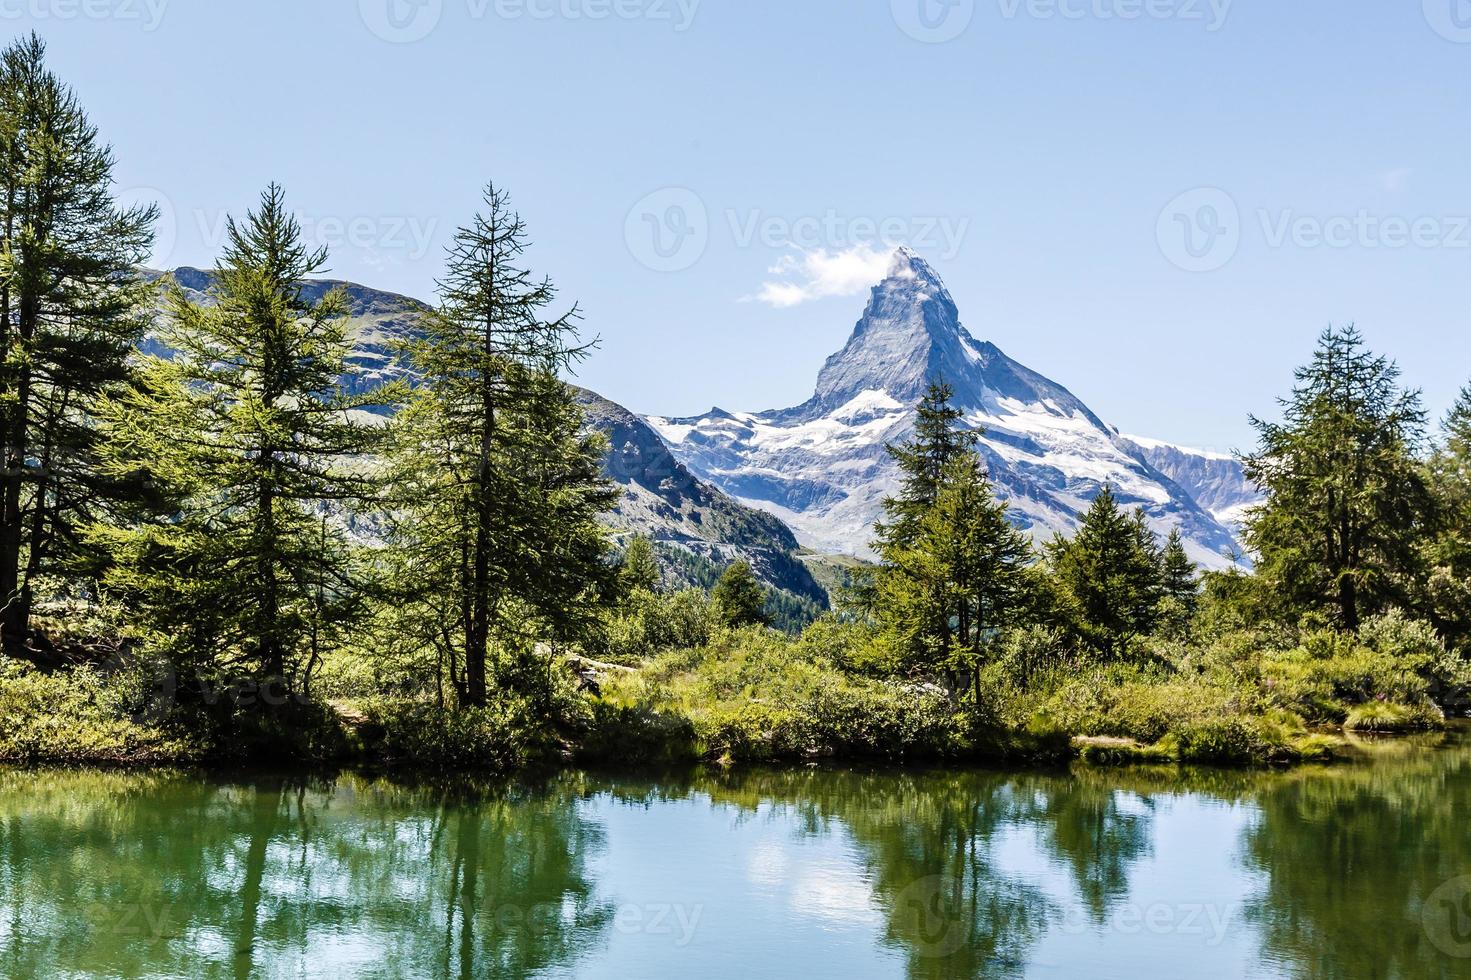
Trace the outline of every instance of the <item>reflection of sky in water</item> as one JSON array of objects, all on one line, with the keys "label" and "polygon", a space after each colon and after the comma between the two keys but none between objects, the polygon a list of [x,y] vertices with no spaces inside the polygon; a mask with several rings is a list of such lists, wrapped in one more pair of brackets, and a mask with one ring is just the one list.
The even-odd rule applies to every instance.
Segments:
[{"label": "reflection of sky in water", "polygon": [[1110,899],[1101,923],[1087,909],[1070,869],[1040,847],[1037,828],[1012,828],[996,841],[997,867],[1035,884],[1060,907],[1063,916],[1029,952],[1027,977],[1137,980],[1142,977],[1190,976],[1194,980],[1267,976],[1259,956],[1260,937],[1245,915],[1258,889],[1256,878],[1243,869],[1239,855],[1243,832],[1255,821],[1256,808],[1242,804],[1227,804],[1194,795],[1154,796],[1152,806],[1133,793],[1116,793],[1117,813],[1146,821],[1149,849],[1128,866],[1128,891]]},{"label": "reflection of sky in water", "polygon": [[788,808],[763,804],[753,813],[710,804],[705,797],[648,807],[619,805],[602,796],[587,804],[583,814],[606,829],[606,848],[590,862],[591,877],[600,882],[600,897],[615,906],[639,908],[645,922],[651,921],[646,910],[671,905],[684,909],[684,923],[696,920],[692,931],[683,930],[676,910],[658,934],[630,926],[610,928],[603,950],[552,975],[585,978],[685,976],[736,977],[753,980],[798,975],[805,979],[905,976],[903,957],[875,942],[883,921],[861,863],[843,826],[830,822],[821,834],[807,834]]},{"label": "reflection of sky in water", "polygon": [[[1418,977],[1471,975],[1437,949],[1420,918],[1432,888],[1471,871],[1471,752],[1394,742],[1377,762],[1296,773],[1082,772],[1074,774],[763,772],[717,774],[666,784],[574,775],[465,806],[428,791],[394,790],[353,777],[304,789],[267,781],[250,790],[184,777],[0,771],[0,975],[458,976],[518,976],[595,978],[704,977],[721,980],[991,976],[1039,978]],[[973,930],[939,955],[925,949],[959,935],[913,914],[935,896],[936,881]],[[500,914],[531,909],[544,917],[503,923]]]},{"label": "reflection of sky in water", "polygon": [[[753,815],[688,800],[656,810],[616,806],[599,799],[586,814],[608,828],[608,849],[592,866],[596,880],[620,883],[607,900],[641,906],[672,902],[703,907],[693,937],[681,948],[679,937],[613,929],[604,952],[574,967],[567,975],[594,977],[654,976],[665,967],[695,975],[732,976],[731,964],[740,961],[739,976],[792,976],[792,964],[800,959],[802,978],[904,976],[904,956],[881,942],[885,915],[847,830],[836,821],[814,836],[785,809],[764,805]],[[1122,791],[1113,794],[1111,816],[1136,821],[1145,839],[1142,852],[1126,864],[1126,889],[1107,896],[1101,920],[1087,906],[1071,868],[1047,849],[1042,827],[1028,823],[1005,825],[990,841],[991,868],[998,878],[1033,886],[1056,906],[1057,914],[1025,959],[1024,977],[1135,979],[1178,975],[1185,963],[1192,978],[1265,976],[1258,931],[1246,918],[1247,905],[1260,890],[1259,876],[1241,867],[1241,834],[1257,820],[1256,808],[1192,795],[1145,797]],[[1039,791],[1029,802],[1045,807],[1048,795]]]}]

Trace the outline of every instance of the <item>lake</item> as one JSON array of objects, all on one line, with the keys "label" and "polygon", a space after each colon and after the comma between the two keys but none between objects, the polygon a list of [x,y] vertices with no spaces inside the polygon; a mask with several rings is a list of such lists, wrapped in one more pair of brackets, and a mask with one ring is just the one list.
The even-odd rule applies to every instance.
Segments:
[{"label": "lake", "polygon": [[739,770],[657,778],[569,772],[539,782],[471,788],[404,785],[372,776],[308,777],[0,770],[0,968],[9,976],[225,976],[858,978],[877,977],[1246,977],[1434,978],[1471,976],[1471,738],[1456,735],[1376,744],[1367,762],[1283,773],[1150,769],[1041,773]]}]

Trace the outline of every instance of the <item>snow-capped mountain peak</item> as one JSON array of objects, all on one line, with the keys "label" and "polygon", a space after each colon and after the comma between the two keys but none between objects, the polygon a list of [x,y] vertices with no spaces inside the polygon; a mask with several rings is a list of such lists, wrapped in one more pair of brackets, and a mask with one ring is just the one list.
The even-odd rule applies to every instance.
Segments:
[{"label": "snow-capped mountain peak", "polygon": [[813,397],[796,408],[752,414],[715,411],[694,419],[649,420],[691,470],[747,502],[774,512],[793,526],[802,542],[821,549],[865,553],[883,499],[898,487],[898,475],[884,445],[906,438],[912,430],[915,408],[932,380],[943,379],[954,389],[953,402],[981,435],[979,447],[998,489],[1010,502],[1014,521],[1041,537],[1072,532],[1081,513],[1107,484],[1129,505],[1142,506],[1159,532],[1180,526],[1197,561],[1219,568],[1225,552],[1237,550],[1233,534],[1149,460],[1143,447],[1119,435],[1067,389],[1010,358],[992,343],[976,340],[963,326],[955,301],[931,266],[909,248],[896,251],[885,279],[873,287],[865,309],[843,349],[830,357],[820,372]]}]

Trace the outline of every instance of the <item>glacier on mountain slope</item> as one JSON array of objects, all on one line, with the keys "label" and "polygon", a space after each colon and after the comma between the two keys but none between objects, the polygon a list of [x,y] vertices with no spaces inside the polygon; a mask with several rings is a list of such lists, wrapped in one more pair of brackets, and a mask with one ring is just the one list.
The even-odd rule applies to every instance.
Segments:
[{"label": "glacier on mountain slope", "polygon": [[1041,540],[1075,531],[1079,516],[1106,483],[1129,507],[1143,507],[1152,527],[1161,534],[1180,526],[1192,558],[1209,567],[1225,567],[1240,549],[1233,532],[1149,457],[1153,454],[1204,489],[1216,489],[1222,514],[1244,502],[1231,497],[1242,490],[1222,461],[1126,437],[1104,423],[1068,390],[1011,359],[992,344],[975,340],[962,326],[953,298],[930,266],[912,251],[900,249],[844,348],[824,364],[812,399],[794,408],[753,414],[715,410],[694,418],[648,418],[679,459],[695,473],[744,502],[776,514],[793,527],[802,543],[820,550],[867,555],[883,498],[897,491],[900,475],[883,447],[912,433],[914,410],[931,379],[942,378],[955,389],[954,404],[965,413],[965,424],[982,432],[978,448],[1016,523]]},{"label": "glacier on mountain slope", "polygon": [[1125,435],[1124,439],[1138,446],[1148,462],[1183,488],[1221,523],[1234,531],[1240,528],[1250,509],[1261,502],[1262,495],[1247,477],[1243,465],[1234,455],[1185,447],[1139,436]]}]

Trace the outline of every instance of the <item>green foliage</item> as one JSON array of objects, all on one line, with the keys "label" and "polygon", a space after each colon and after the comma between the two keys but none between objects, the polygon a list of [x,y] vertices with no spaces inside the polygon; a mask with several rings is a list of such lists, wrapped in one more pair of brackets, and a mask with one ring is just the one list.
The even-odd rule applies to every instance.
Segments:
[{"label": "green foliage", "polygon": [[511,625],[529,626],[534,634],[565,642],[581,639],[598,626],[600,601],[613,587],[607,533],[597,519],[616,498],[601,472],[603,440],[583,431],[581,408],[558,373],[585,353],[576,343],[576,307],[551,320],[542,315],[557,293],[548,280],[535,280],[521,264],[528,242],[526,229],[504,193],[491,186],[485,190],[485,210],[456,234],[441,288],[442,304],[404,351],[421,383],[393,423],[390,482],[393,492],[387,584],[416,643],[435,650],[436,669],[446,675],[460,705],[486,706],[491,695],[488,660],[495,644],[512,638]]},{"label": "green foliage", "polygon": [[150,711],[139,715],[127,697],[131,678],[106,675],[89,667],[48,675],[20,662],[0,657],[0,762],[131,763],[190,762],[203,756],[203,747],[197,739],[181,735],[159,723]]},{"label": "green foliage", "polygon": [[876,547],[883,562],[856,593],[862,606],[879,621],[899,668],[914,675],[943,672],[953,689],[963,676],[973,688],[978,682],[988,643],[1033,604],[1036,586],[1028,568],[1034,557],[1026,537],[1007,520],[1007,504],[997,499],[974,447],[978,434],[960,427],[962,413],[949,403],[953,393],[947,385],[934,384],[918,408],[915,433],[909,442],[887,448],[905,475],[900,494],[884,501],[888,521],[875,527]]},{"label": "green foliage", "polygon": [[7,653],[24,653],[32,636],[30,618],[38,580],[89,556],[80,545],[80,529],[95,520],[119,518],[150,493],[146,483],[99,467],[100,434],[96,423],[101,404],[132,383],[129,359],[146,326],[151,291],[137,273],[150,250],[156,207],[120,208],[112,198],[114,159],[72,92],[45,65],[45,44],[34,33],[13,42],[0,55],[0,312],[0,435],[6,450],[0,478],[0,627]]},{"label": "green foliage", "polygon": [[335,643],[361,612],[360,572],[342,531],[322,510],[376,493],[376,481],[353,460],[378,444],[377,430],[353,420],[351,412],[392,399],[392,387],[370,396],[349,397],[337,385],[349,351],[344,294],[334,290],[315,303],[303,298],[301,280],[324,267],[326,252],[308,249],[278,187],[272,184],[243,224],[227,223],[228,243],[209,304],[196,302],[176,284],[168,290],[168,314],[160,333],[174,357],[148,359],[142,384],[105,402],[106,470],[116,475],[143,474],[166,492],[172,506],[143,525],[99,524],[90,539],[112,556],[103,582],[127,601],[134,614],[134,632],[190,676],[235,668],[305,688],[323,648]]},{"label": "green foliage", "polygon": [[1386,734],[1431,730],[1441,728],[1445,718],[1424,704],[1407,705],[1384,701],[1375,701],[1353,707],[1343,725],[1346,731]]},{"label": "green foliage", "polygon": [[1158,622],[1164,586],[1160,551],[1140,509],[1132,517],[1121,510],[1110,487],[1105,486],[1083,517],[1078,531],[1072,539],[1057,538],[1048,545],[1048,563],[1061,603],[1065,620],[1085,639],[1112,657],[1121,657],[1135,638],[1149,633]]},{"label": "green foliage", "polygon": [[619,567],[619,585],[626,594],[640,591],[653,592],[659,587],[661,575],[652,542],[646,537],[639,535],[632,535],[625,547]]},{"label": "green foliage", "polygon": [[954,393],[953,388],[942,381],[933,381],[917,408],[913,435],[908,442],[888,446],[887,451],[902,473],[900,493],[884,501],[886,520],[875,527],[875,538],[881,553],[887,548],[902,549],[909,546],[919,534],[921,521],[938,499],[948,471],[956,460],[973,449],[978,435],[961,427],[963,412],[951,404]]},{"label": "green foliage", "polygon": [[1247,540],[1258,557],[1258,573],[1293,611],[1331,610],[1339,627],[1354,631],[1365,617],[1403,602],[1420,572],[1420,542],[1433,522],[1434,502],[1417,455],[1424,437],[1425,415],[1418,392],[1402,389],[1396,364],[1366,350],[1362,336],[1352,327],[1324,331],[1311,363],[1296,372],[1297,382],[1291,397],[1282,401],[1283,421],[1277,424],[1253,417],[1261,446],[1245,460],[1247,474],[1268,496],[1247,520]]},{"label": "green foliage", "polygon": [[1442,424],[1444,439],[1432,457],[1428,470],[1441,522],[1434,535],[1423,546],[1424,557],[1429,570],[1421,589],[1421,600],[1438,626],[1454,644],[1462,646],[1471,640],[1471,384],[1464,388]]},{"label": "green foliage", "polygon": [[535,727],[527,716],[524,700],[509,697],[489,704],[450,710],[422,701],[387,700],[369,705],[367,712],[370,723],[382,733],[379,747],[382,757],[393,764],[419,772],[510,772],[525,766],[531,758],[531,732]]},{"label": "green foliage", "polygon": [[591,647],[598,658],[617,664],[634,665],[662,651],[674,649],[687,649],[706,644],[719,621],[709,599],[702,590],[688,589],[670,593],[657,593],[639,589],[632,592],[616,610],[611,610],[598,643]]},{"label": "green foliage", "polygon": [[724,625],[734,628],[753,625],[767,626],[770,621],[766,611],[766,592],[757,580],[749,563],[738,561],[729,566],[721,576],[711,593],[711,600],[717,616]]},{"label": "green foliage", "polygon": [[794,641],[769,631],[754,628],[720,633],[707,648],[665,654],[634,677],[616,679],[605,691],[605,698],[617,705],[689,719],[701,756],[744,761],[790,760],[836,755],[848,757],[923,758],[953,754],[963,746],[961,730],[945,692],[931,686],[854,678],[827,659],[825,650],[833,635],[821,629],[816,637]]}]

